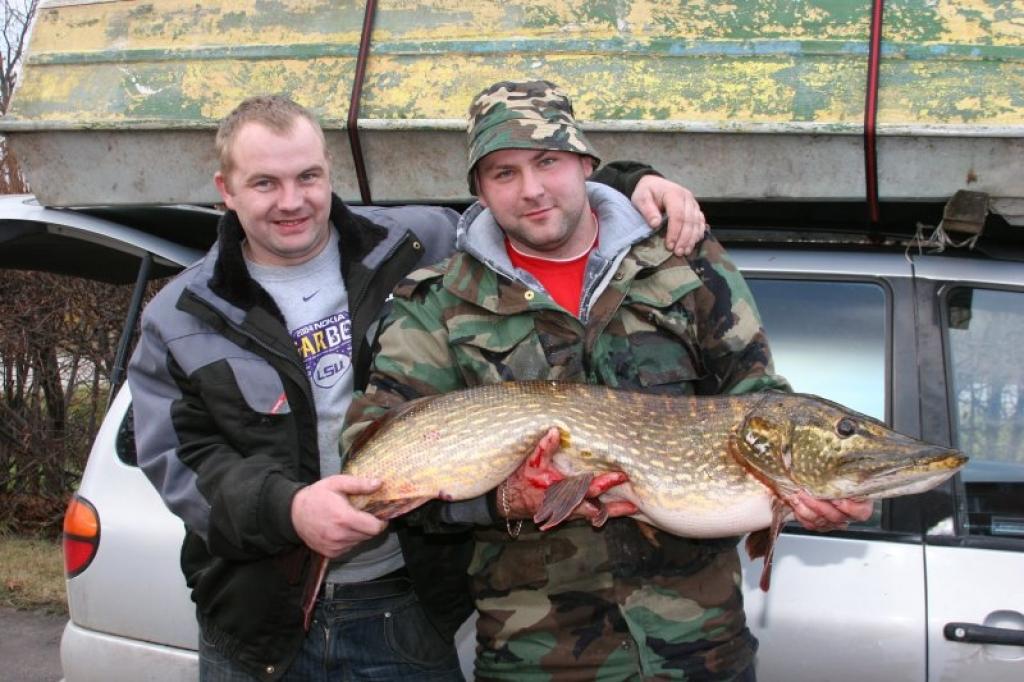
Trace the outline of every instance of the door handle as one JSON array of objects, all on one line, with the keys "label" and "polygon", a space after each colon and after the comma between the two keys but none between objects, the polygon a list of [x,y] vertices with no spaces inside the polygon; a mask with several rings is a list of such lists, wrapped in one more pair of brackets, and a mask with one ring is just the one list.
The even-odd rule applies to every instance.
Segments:
[{"label": "door handle", "polygon": [[945,625],[943,632],[946,639],[955,642],[1024,646],[1024,630],[985,626],[977,624],[957,622],[950,622]]}]

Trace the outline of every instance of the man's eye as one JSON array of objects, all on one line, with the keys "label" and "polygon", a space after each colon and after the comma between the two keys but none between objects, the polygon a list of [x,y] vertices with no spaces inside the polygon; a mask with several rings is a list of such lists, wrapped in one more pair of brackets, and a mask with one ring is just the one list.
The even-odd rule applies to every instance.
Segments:
[{"label": "man's eye", "polygon": [[301,174],[299,178],[300,182],[308,184],[314,182],[318,179],[319,174],[312,172]]}]

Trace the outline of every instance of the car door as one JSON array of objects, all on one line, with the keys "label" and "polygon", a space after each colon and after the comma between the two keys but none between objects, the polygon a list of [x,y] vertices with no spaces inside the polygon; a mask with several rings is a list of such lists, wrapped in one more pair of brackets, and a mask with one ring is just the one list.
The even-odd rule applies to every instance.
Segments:
[{"label": "car door", "polygon": [[922,317],[933,319],[920,338],[924,427],[935,440],[944,439],[962,449],[972,459],[953,487],[952,507],[947,523],[937,525],[928,532],[925,556],[927,582],[929,682],[952,680],[987,682],[1024,679],[1024,364],[1021,360],[1021,346],[1024,341],[1024,264],[989,260],[927,256],[915,259],[917,297]]},{"label": "car door", "polygon": [[[124,417],[128,413],[129,393],[126,387],[118,392],[98,433],[77,493],[96,514],[94,549],[82,571],[67,581],[70,618],[62,639],[62,667],[67,680],[100,680],[143,679],[174,679],[194,677],[194,659],[173,649],[174,644],[195,648],[195,617],[177,561],[183,526],[166,508],[153,488],[130,460],[134,450]],[[100,216],[105,210],[82,211],[44,208],[31,196],[0,195],[0,267],[47,272],[135,286],[132,305],[128,308],[111,383],[117,384],[127,361],[129,341],[140,311],[143,291],[149,279],[173,274],[200,257],[202,250]],[[177,228],[185,239],[197,240],[197,214],[207,223],[212,222],[207,210],[182,208],[170,219],[155,221],[140,208],[133,211],[156,232],[168,232],[165,223]]]},{"label": "car door", "polygon": [[[118,284],[136,283],[132,307],[127,313],[112,377],[115,387],[121,379],[128,350],[128,341],[138,313],[144,287],[149,280],[173,274],[199,257],[202,252],[193,247],[85,212],[67,209],[54,209],[43,206],[31,195],[0,195],[0,268],[41,271]],[[208,214],[202,209],[195,208],[190,212]]]},{"label": "car door", "polygon": [[[748,622],[760,642],[757,660],[758,679],[768,682],[861,682],[865,680],[924,682],[927,678],[925,627],[926,599],[922,535],[917,529],[902,527],[889,503],[877,503],[873,518],[846,531],[819,534],[790,523],[778,541],[770,591],[759,591],[760,561],[744,561],[743,583]],[[821,395],[885,421],[908,435],[919,436],[917,372],[914,357],[913,299],[910,264],[899,254],[730,248],[754,292],[772,347],[777,371],[788,379],[796,391]]]},{"label": "car door", "polygon": [[[39,204],[32,195],[0,195],[0,268],[44,271],[115,283],[130,283],[136,280],[142,261],[148,256],[152,260],[150,275],[156,277],[172,274],[199,257],[202,250],[84,211],[48,208]],[[94,213],[103,213],[102,209],[95,209]]]}]

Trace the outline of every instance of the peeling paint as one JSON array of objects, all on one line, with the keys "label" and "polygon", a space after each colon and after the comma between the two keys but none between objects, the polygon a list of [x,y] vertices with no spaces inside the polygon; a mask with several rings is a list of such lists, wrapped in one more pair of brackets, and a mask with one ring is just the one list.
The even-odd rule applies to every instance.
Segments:
[{"label": "peeling paint", "polygon": [[[539,75],[572,86],[581,118],[588,120],[687,121],[717,122],[854,124],[862,117],[870,4],[836,0],[732,2],[657,0],[512,0],[468,6],[461,0],[384,0],[380,1],[360,116],[371,119],[462,119],[468,100],[484,85],[502,78]],[[345,121],[364,3],[321,0],[234,0],[202,5],[190,0],[75,4],[45,9],[34,32],[21,88],[14,99],[12,119],[126,124],[135,118],[212,123],[241,98],[255,92],[288,92],[332,122]],[[890,0],[886,3],[879,124],[1020,124],[1024,119],[1024,5],[998,0]]]},{"label": "peeling paint", "polygon": [[198,3],[193,0],[160,0],[160,2],[124,2],[71,5],[47,9],[42,12],[32,39],[30,54],[61,53],[70,50],[85,52],[106,50],[114,46],[120,49],[172,49],[186,45],[300,44],[326,40],[350,42],[358,40],[363,14],[363,3],[310,0],[287,2],[268,0],[225,0],[215,3]]},{"label": "peeling paint", "polygon": [[[360,111],[366,151],[393,155],[367,160],[372,180],[407,190],[423,177],[391,178],[381,158],[393,159],[395,139],[416,140],[417,151],[432,148],[434,168],[462,158],[460,130],[470,98],[491,82],[507,78],[544,77],[564,85],[573,97],[579,118],[614,149],[625,138],[668,171],[703,162],[698,149],[716,162],[685,178],[716,180],[703,190],[710,196],[738,197],[752,191],[761,196],[850,196],[859,180],[851,169],[837,188],[802,168],[807,159],[783,152],[795,145],[818,164],[835,165],[838,156],[860,173],[868,46],[871,3],[848,0],[559,0],[507,0],[472,3],[461,0],[379,0]],[[284,92],[314,110],[334,139],[343,140],[365,4],[363,0],[226,0],[211,4],[194,0],[124,1],[43,6],[33,33],[19,87],[0,130],[53,135],[69,146],[76,131],[129,133],[189,129],[209,132],[243,97],[262,92]],[[911,169],[881,165],[881,195],[920,196],[934,186],[933,146],[943,145],[956,170],[936,196],[944,196],[966,181],[979,190],[1015,197],[1022,195],[1019,147],[1024,139],[1024,3],[1019,0],[886,0],[877,120],[884,160],[907,158]],[[768,172],[744,162],[720,171],[729,154],[746,154],[764,144],[764,158],[781,159]],[[444,185],[416,197],[458,198],[464,190],[464,178],[447,179],[439,169],[428,181]],[[809,140],[827,151],[810,152]],[[766,133],[752,142],[748,133]],[[417,131],[406,139],[399,130]]]}]

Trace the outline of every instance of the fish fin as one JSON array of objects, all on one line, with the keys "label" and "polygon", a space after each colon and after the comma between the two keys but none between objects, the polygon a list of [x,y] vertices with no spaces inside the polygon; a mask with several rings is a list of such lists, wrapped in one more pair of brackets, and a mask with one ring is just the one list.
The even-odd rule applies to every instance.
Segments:
[{"label": "fish fin", "polygon": [[750,534],[746,541],[746,548],[751,559],[763,556],[764,560],[759,585],[762,591],[769,591],[775,546],[779,535],[788,515],[788,507],[780,498],[774,497],[772,501],[772,520],[771,527]]},{"label": "fish fin", "polygon": [[390,500],[379,500],[371,502],[361,509],[383,520],[389,520],[410,512],[435,498],[423,496],[425,497],[406,498]]},{"label": "fish fin", "polygon": [[657,537],[656,529],[651,525],[645,522],[636,519],[638,529],[643,537],[648,540],[649,543],[655,547],[660,547],[660,542]]},{"label": "fish fin", "polygon": [[771,541],[769,529],[765,528],[748,534],[745,543],[745,548],[750,559],[756,559],[767,555]]},{"label": "fish fin", "polygon": [[413,409],[425,403],[435,399],[439,396],[424,396],[404,403],[390,410],[368,424],[356,437],[349,450],[349,457],[354,457],[371,438],[388,424],[404,415]]},{"label": "fish fin", "polygon": [[553,484],[546,490],[544,498],[533,519],[541,530],[547,530],[557,525],[569,517],[573,511],[585,498],[594,477],[594,473],[585,473],[563,479]]}]

